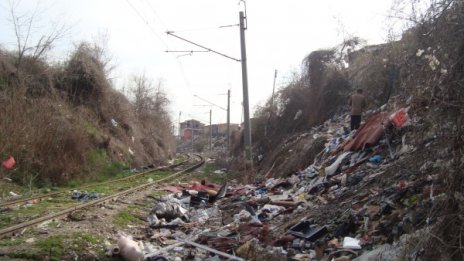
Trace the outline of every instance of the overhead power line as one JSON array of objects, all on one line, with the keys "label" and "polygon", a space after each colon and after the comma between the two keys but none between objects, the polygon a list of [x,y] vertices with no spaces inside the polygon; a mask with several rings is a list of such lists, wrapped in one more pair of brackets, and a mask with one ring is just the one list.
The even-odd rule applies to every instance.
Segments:
[{"label": "overhead power line", "polygon": [[163,25],[164,29],[167,29],[167,27],[162,20],[155,10],[151,4],[149,0],[145,0],[151,10],[156,18],[159,20],[162,25]]},{"label": "overhead power line", "polygon": [[142,21],[150,30],[161,42],[167,49],[168,47],[168,45],[164,41],[159,35],[156,31],[150,24],[143,16],[135,7],[129,0],[126,0],[126,1],[132,9]]},{"label": "overhead power line", "polygon": [[176,30],[177,33],[182,32],[186,32],[203,31],[214,30],[226,28],[233,27],[239,27],[239,24],[233,24],[229,25],[226,25],[210,27],[194,28],[184,29],[180,30]]},{"label": "overhead power line", "polygon": [[170,51],[172,50],[167,50],[164,52],[171,53],[179,53],[181,52],[186,53],[201,52],[210,52],[206,50],[188,50],[190,51],[184,50],[176,50]]},{"label": "overhead power line", "polygon": [[195,94],[194,93],[194,97],[198,98],[204,101],[205,102],[209,103],[211,106],[214,106],[219,108],[225,111],[227,111],[227,109],[225,109],[225,108],[211,102],[202,98]]},{"label": "overhead power line", "polygon": [[176,35],[175,35],[173,31],[167,31],[166,34],[177,38],[204,49],[222,56],[233,60],[239,62],[242,60],[237,59],[227,55],[213,50],[209,48],[191,41]]},{"label": "overhead power line", "polygon": [[217,28],[224,28],[233,27],[237,26],[237,27],[241,25],[238,24],[233,24],[229,25],[220,26]]}]

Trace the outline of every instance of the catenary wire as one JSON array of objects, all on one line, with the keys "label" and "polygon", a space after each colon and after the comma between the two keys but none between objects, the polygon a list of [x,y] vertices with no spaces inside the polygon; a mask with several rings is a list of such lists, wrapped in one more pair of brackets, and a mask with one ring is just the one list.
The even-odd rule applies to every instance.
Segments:
[{"label": "catenary wire", "polygon": [[131,0],[126,0],[126,1],[133,10],[137,15],[150,30],[160,41],[165,47],[165,48],[169,49],[168,45],[167,44],[159,35],[156,31],[150,24],[143,16],[135,7],[130,1]]}]

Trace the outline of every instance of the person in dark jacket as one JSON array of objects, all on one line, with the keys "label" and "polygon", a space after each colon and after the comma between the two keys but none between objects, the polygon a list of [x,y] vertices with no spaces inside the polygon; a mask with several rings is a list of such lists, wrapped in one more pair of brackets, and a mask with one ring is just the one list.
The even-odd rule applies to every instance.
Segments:
[{"label": "person in dark jacket", "polygon": [[352,95],[350,100],[351,110],[351,131],[352,131],[359,128],[361,122],[361,118],[363,110],[366,106],[366,102],[365,98],[363,94],[362,95],[363,91],[362,89],[357,89],[356,93]]}]

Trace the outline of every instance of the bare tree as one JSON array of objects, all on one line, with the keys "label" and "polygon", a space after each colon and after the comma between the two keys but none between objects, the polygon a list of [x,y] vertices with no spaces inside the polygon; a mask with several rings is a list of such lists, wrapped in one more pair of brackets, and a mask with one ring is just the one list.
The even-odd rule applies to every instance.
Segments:
[{"label": "bare tree", "polygon": [[144,119],[148,117],[153,117],[157,118],[161,121],[166,122],[170,121],[169,116],[168,110],[167,108],[170,102],[165,93],[162,89],[163,82],[160,78],[155,86],[155,84],[143,74],[141,75],[137,75],[132,77],[130,91],[133,97],[133,102],[136,114],[139,119]]},{"label": "bare tree", "polygon": [[110,37],[109,33],[106,29],[105,31],[100,31],[92,37],[92,41],[90,44],[93,54],[93,56],[97,59],[102,63],[103,67],[106,77],[110,80],[112,79],[111,75],[116,67],[115,60],[114,56],[111,55],[109,51],[109,43]]},{"label": "bare tree", "polygon": [[23,60],[25,56],[29,56],[35,60],[40,59],[45,57],[49,50],[51,50],[54,44],[65,35],[69,28],[65,23],[57,22],[51,24],[51,28],[47,30],[48,32],[36,36],[37,31],[46,29],[38,26],[40,20],[46,9],[40,9],[40,4],[38,1],[32,11],[33,12],[19,12],[21,1],[19,0],[9,0],[9,5],[10,21],[13,27],[16,40],[17,58],[16,62],[17,72],[20,71]]},{"label": "bare tree", "polygon": [[440,17],[456,3],[460,2],[460,0],[394,0],[388,15],[387,23],[389,23],[388,28],[388,40],[398,40],[404,31],[415,26],[433,21]]},{"label": "bare tree", "polygon": [[357,49],[361,48],[366,45],[367,41],[349,32],[345,25],[340,17],[334,17],[338,25],[337,29],[337,33],[342,39],[341,43],[334,48],[335,53],[334,54],[334,61],[337,66],[341,69],[348,67],[348,58],[349,54]]}]

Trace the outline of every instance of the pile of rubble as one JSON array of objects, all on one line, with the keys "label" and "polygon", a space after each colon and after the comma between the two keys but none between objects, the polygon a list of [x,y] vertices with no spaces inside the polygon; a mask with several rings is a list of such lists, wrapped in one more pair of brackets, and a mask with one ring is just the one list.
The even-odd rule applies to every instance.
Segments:
[{"label": "pile of rubble", "polygon": [[[171,185],[165,187],[171,194],[154,198],[155,202],[148,220],[146,240],[136,242],[126,235],[119,235],[118,247],[109,248],[110,252],[120,254],[127,260],[337,260],[378,260],[378,255],[391,247],[392,242],[398,242],[403,234],[409,234],[430,224],[429,213],[435,198],[439,197],[441,192],[440,182],[437,175],[419,175],[434,167],[432,163],[426,163],[416,172],[407,171],[402,166],[411,160],[418,149],[407,143],[406,137],[420,120],[415,116],[410,118],[407,108],[391,112],[381,111],[372,113],[359,130],[350,132],[344,128],[350,117],[340,115],[303,135],[325,136],[328,141],[325,147],[308,167],[287,178],[269,178],[258,184],[241,185],[232,183],[219,185],[205,181]],[[397,249],[390,257],[394,261],[399,253]],[[432,138],[425,147],[433,143]]]}]

